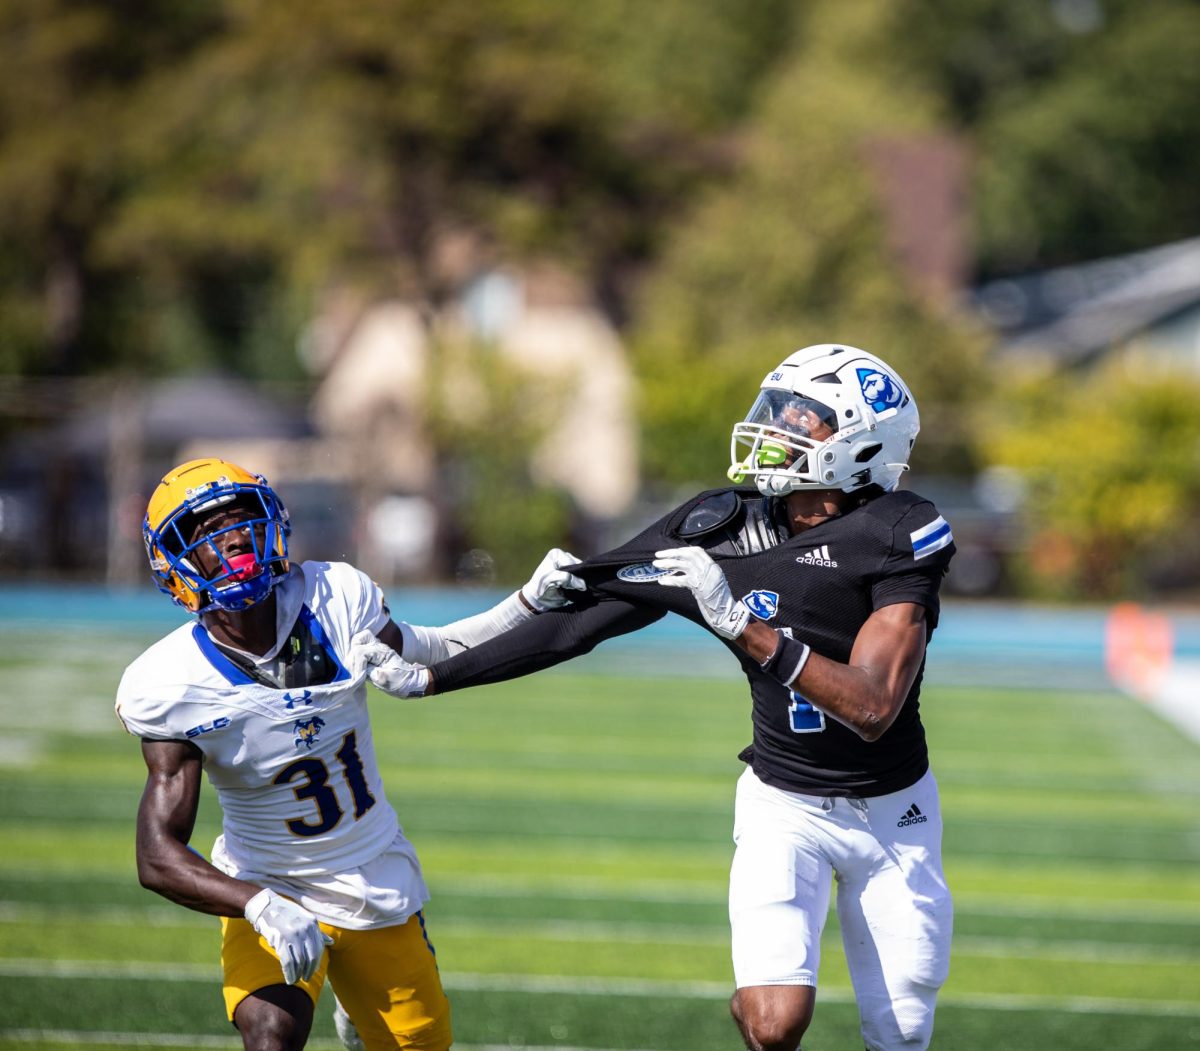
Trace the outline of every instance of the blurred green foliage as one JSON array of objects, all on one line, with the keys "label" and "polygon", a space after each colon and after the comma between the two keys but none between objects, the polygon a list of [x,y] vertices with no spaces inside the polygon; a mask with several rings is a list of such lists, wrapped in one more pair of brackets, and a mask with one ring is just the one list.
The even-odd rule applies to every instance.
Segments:
[{"label": "blurred green foliage", "polygon": [[1187,174],[1200,168],[1200,124],[1194,114],[1200,93],[1200,7],[1194,3],[1151,2],[1113,5],[1112,26],[1075,43],[1051,79],[997,94],[978,130],[980,164],[976,187],[979,237],[979,267],[985,272],[1002,272],[1103,257],[1177,239],[1200,232],[1200,197]]},{"label": "blurred green foliage", "polygon": [[[601,0],[581,7],[548,0],[173,0],[6,0],[0,21],[0,375],[168,374],[217,367],[257,379],[293,379],[302,369],[293,348],[325,292],[350,289],[359,302],[399,296],[436,310],[463,278],[442,257],[447,244],[467,237],[477,257],[505,263],[550,259],[572,272],[627,335],[640,385],[645,475],[653,484],[720,483],[730,423],[745,412],[764,371],[796,347],[836,338],[881,352],[919,393],[927,426],[915,454],[921,469],[966,473],[995,457],[1001,439],[974,426],[998,397],[981,333],[910,283],[888,238],[871,151],[883,143],[923,137],[953,138],[973,159],[967,207],[975,239],[967,277],[982,277],[1117,254],[1200,233],[1200,124],[1193,115],[1200,88],[1200,8],[1191,0],[764,0],[738,5],[716,0]],[[495,509],[519,474],[520,443],[534,440],[509,406],[512,463],[488,475],[486,434],[441,444]],[[532,511],[551,524],[563,518],[560,495],[516,485],[512,533],[542,542]],[[1056,469],[1029,449],[1024,466],[1039,479]],[[1179,503],[1165,501],[1163,530],[1179,524]]]},{"label": "blurred green foliage", "polygon": [[[257,323],[258,303],[309,299],[329,283],[350,283],[371,292],[412,295],[437,305],[448,294],[434,255],[441,237],[463,229],[478,234],[508,257],[547,252],[570,261],[616,310],[621,269],[650,252],[661,224],[710,166],[707,139],[738,121],[758,75],[787,39],[777,30],[787,4],[765,0],[748,16],[716,0],[663,2],[646,18],[643,5],[617,0],[579,11],[545,0],[315,0],[301,9],[282,0],[201,5],[91,0],[16,0],[0,9],[0,230],[9,249],[0,271],[0,300],[9,334],[0,364],[6,372],[84,372],[131,364],[152,373],[214,363],[252,374],[266,364],[242,353]],[[294,335],[296,318],[284,312],[277,335]]]},{"label": "blurred green foliage", "polygon": [[[732,422],[744,416],[765,373],[795,348],[836,339],[879,351],[930,404],[964,407],[985,393],[979,378],[980,344],[972,330],[933,307],[901,276],[885,240],[883,223],[865,148],[873,140],[919,134],[935,126],[938,102],[918,79],[902,77],[889,60],[888,42],[902,29],[903,11],[893,4],[810,3],[798,46],[777,69],[744,133],[741,165],[722,185],[708,192],[668,248],[656,275],[647,283],[635,342],[643,381],[645,457],[651,475],[676,480],[719,479]],[[971,451],[961,446],[941,451],[945,465],[970,466]]]},{"label": "blurred green foliage", "polygon": [[[530,451],[544,446],[552,425],[563,410],[564,390],[549,378],[515,366],[504,358],[493,344],[479,342],[443,344],[431,357],[433,368],[425,400],[430,418],[430,436],[437,465],[439,499],[454,509],[455,534],[448,547],[465,554],[454,571],[457,578],[467,583],[522,582],[546,550],[564,544],[572,529],[573,504],[569,496],[555,485],[539,483],[531,470]],[[577,449],[568,449],[565,455],[578,456]]]},{"label": "blurred green foliage", "polygon": [[1200,514],[1200,437],[1200,383],[1123,365],[1108,367],[1073,383],[1048,382],[1045,376],[1010,384],[997,395],[985,434],[990,462],[1018,468],[1029,487],[1024,509],[1031,541],[1022,568],[1027,590],[1047,598],[1143,596],[1169,572],[1178,573],[1188,560],[1196,570],[1200,544],[1187,526]]}]

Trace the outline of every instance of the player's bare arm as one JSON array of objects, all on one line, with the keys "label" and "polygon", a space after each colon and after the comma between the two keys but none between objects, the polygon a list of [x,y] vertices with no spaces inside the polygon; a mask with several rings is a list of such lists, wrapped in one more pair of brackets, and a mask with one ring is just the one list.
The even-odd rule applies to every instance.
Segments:
[{"label": "player's bare arm", "polygon": [[[799,674],[784,684],[869,741],[877,740],[893,723],[911,689],[920,668],[926,645],[926,609],[915,603],[895,603],[875,611],[858,632],[848,665],[810,652]],[[734,643],[761,664],[766,664],[784,643],[781,634],[760,621],[751,620]]]},{"label": "player's bare arm", "polygon": [[783,685],[796,691],[867,741],[875,741],[891,726],[905,701],[922,663],[926,640],[926,611],[918,603],[896,603],[881,607],[868,618],[856,636],[848,665],[813,654],[804,642],[753,618],[743,602],[734,598],[721,568],[703,548],[689,546],[658,551],[653,566],[669,572],[657,581],[660,585],[690,589],[707,624],[718,635],[733,642]]},{"label": "player's bare arm", "polygon": [[284,982],[289,985],[312,977],[331,938],[321,930],[317,918],[301,906],[266,888],[225,875],[187,847],[194,827],[199,802],[202,752],[188,741],[161,741],[142,739],[142,750],[149,774],[138,811],[136,849],[139,878],[142,885],[183,906],[209,914],[231,917],[243,916],[277,953]]},{"label": "player's bare arm", "polygon": [[143,740],[141,749],[149,772],[137,817],[136,852],[139,878],[142,885],[187,908],[215,915],[242,916],[247,902],[262,890],[259,886],[226,876],[188,848],[198,810],[202,767],[200,750],[190,742]]}]

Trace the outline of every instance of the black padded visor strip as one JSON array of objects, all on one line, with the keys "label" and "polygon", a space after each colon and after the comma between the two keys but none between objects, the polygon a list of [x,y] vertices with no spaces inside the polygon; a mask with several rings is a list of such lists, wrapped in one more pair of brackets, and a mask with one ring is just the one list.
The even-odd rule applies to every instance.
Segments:
[{"label": "black padded visor strip", "polygon": [[701,500],[692,507],[677,530],[678,535],[683,539],[707,534],[730,523],[744,507],[736,492],[727,490]]},{"label": "black padded visor strip", "polygon": [[[757,489],[747,488],[736,489],[725,488],[705,491],[673,512],[666,521],[651,527],[619,548],[584,560],[575,566],[563,567],[569,572],[585,576],[633,564],[652,561],[656,552],[670,545],[672,538],[685,542],[724,526],[743,510],[745,498],[760,499]],[[688,522],[694,512],[711,502],[711,510],[704,511],[688,532]]]}]

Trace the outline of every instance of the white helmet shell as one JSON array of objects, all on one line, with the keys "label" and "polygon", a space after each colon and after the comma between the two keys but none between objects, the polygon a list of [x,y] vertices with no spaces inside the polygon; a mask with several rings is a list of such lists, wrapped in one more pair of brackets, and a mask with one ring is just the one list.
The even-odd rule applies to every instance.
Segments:
[{"label": "white helmet shell", "polygon": [[843,344],[820,344],[797,350],[767,376],[745,420],[735,425],[732,436],[730,479],[738,483],[751,477],[763,495],[780,495],[804,489],[852,491],[874,483],[889,491],[897,487],[919,430],[918,406],[904,382],[891,367],[871,353]]}]

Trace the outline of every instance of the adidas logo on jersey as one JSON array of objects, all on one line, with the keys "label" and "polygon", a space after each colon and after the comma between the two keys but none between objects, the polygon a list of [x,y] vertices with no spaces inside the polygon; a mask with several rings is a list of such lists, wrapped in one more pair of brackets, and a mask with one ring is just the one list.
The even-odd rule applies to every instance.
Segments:
[{"label": "adidas logo on jersey", "polygon": [[897,823],[897,827],[904,827],[920,823],[924,823],[928,820],[926,815],[921,812],[918,806],[914,803]]},{"label": "adidas logo on jersey", "polygon": [[838,562],[830,558],[828,545],[823,545],[795,558],[797,562],[801,564],[834,568],[838,568]]}]

